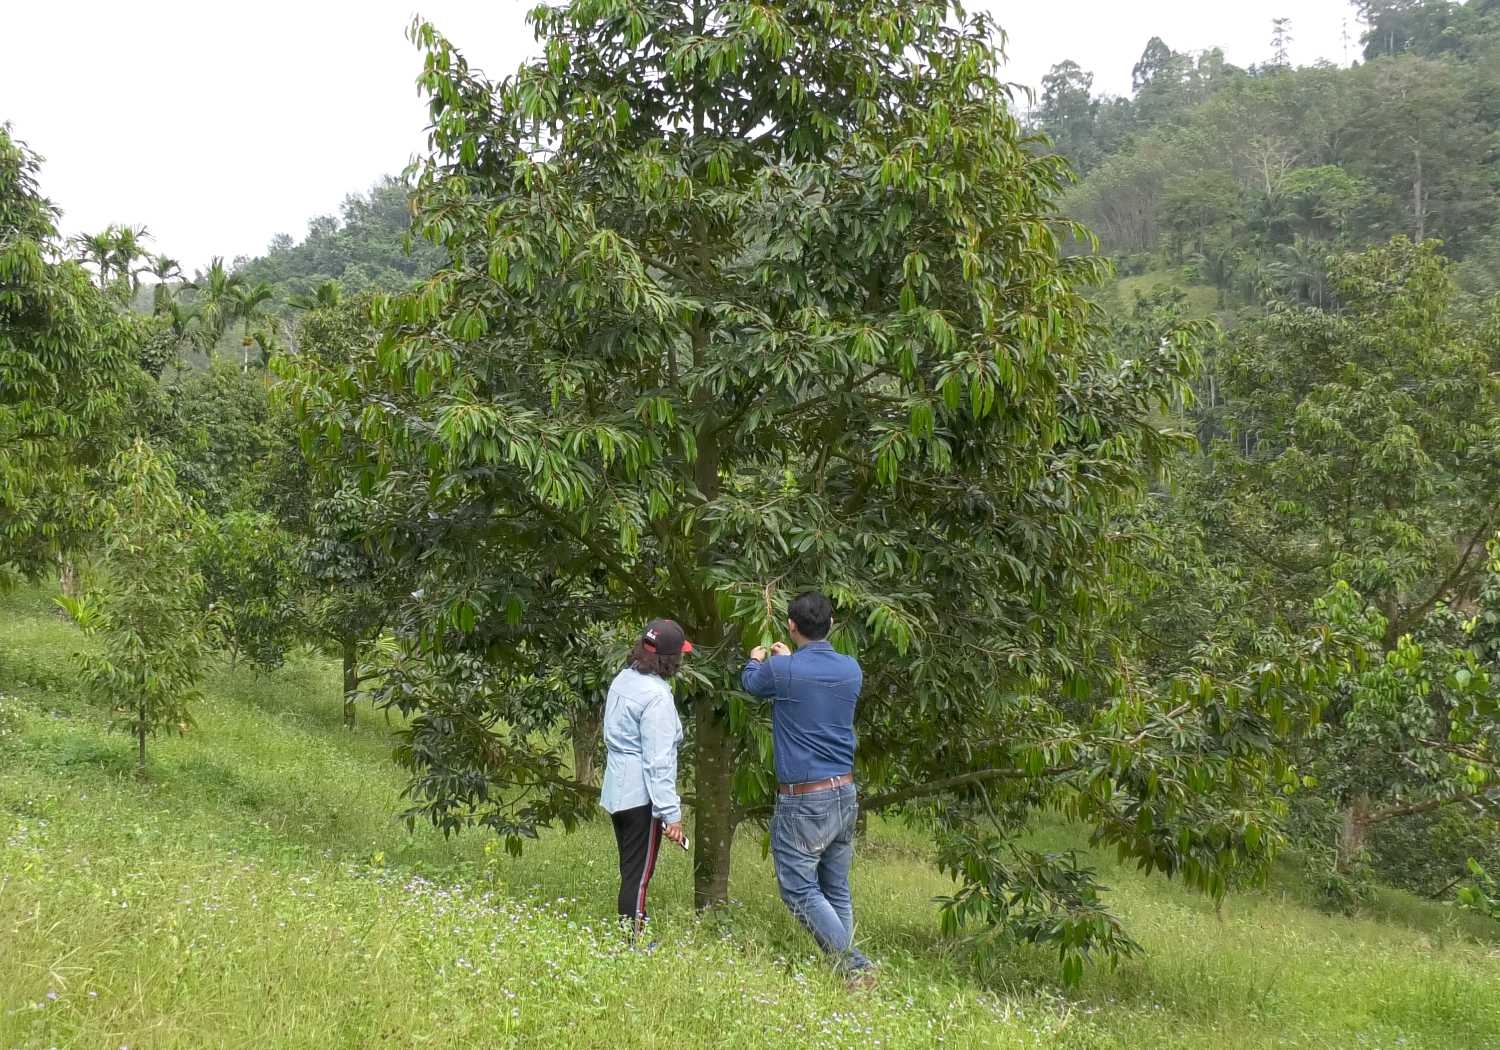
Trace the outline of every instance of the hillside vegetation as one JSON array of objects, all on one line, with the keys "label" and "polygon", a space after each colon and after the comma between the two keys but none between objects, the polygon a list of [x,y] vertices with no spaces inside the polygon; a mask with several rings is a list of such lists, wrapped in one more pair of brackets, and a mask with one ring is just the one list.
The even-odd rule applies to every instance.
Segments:
[{"label": "hillside vegetation", "polygon": [[[192,732],[157,742],[151,780],[135,780],[129,741],[109,734],[71,688],[70,657],[84,640],[52,612],[47,594],[28,590],[0,605],[0,1047],[500,1046],[647,1047],[930,1047],[1181,1048],[1359,1047],[1445,1050],[1500,1046],[1500,937],[1461,913],[1388,892],[1365,919],[1332,918],[1308,907],[1295,880],[1231,898],[1219,915],[1205,899],[1098,859],[1115,905],[1148,948],[1145,957],[1089,973],[1076,995],[1059,989],[1050,955],[1009,944],[939,938],[929,900],[952,887],[928,866],[926,842],[902,827],[875,823],[855,865],[860,942],[884,964],[879,988],[852,996],[822,967],[778,900],[756,828],[741,829],[732,908],[710,922],[694,918],[686,859],[664,854],[652,893],[660,948],[653,955],[629,951],[610,927],[614,856],[608,825],[596,820],[574,836],[552,835],[517,860],[477,836],[447,841],[428,830],[409,835],[391,819],[405,778],[389,761],[390,726],[366,712],[356,732],[341,730],[337,667],[305,655],[272,675],[214,670]],[[1073,834],[1057,827],[1045,834],[1064,845]]]},{"label": "hillside vegetation", "polygon": [[1329,260],[1339,252],[1365,248],[1397,236],[1441,239],[1469,291],[1492,293],[1500,276],[1500,172],[1494,135],[1500,115],[1500,4],[1492,0],[1364,0],[1353,5],[1365,24],[1364,51],[1352,68],[1289,65],[1285,49],[1297,30],[1297,11],[1268,28],[1267,60],[1242,69],[1227,62],[1221,49],[1188,54],[1172,49],[1168,34],[1150,37],[1134,69],[1131,96],[1094,95],[1092,73],[1070,60],[1051,68],[1030,118],[1081,178],[1065,207],[1093,230],[1127,276],[1162,265],[1180,268],[1183,279],[1214,289],[1223,304],[1258,307],[1268,302],[1326,304]]},{"label": "hillside vegetation", "polygon": [[[522,1042],[697,1045],[1480,1046],[1497,1042],[1495,953],[1500,911],[1500,0],[1361,0],[1358,63],[1292,68],[1283,18],[1262,62],[1243,68],[1148,41],[1129,97],[1096,97],[1087,71],[1062,62],[1024,113],[1007,86],[1000,25],[949,0],[574,2],[537,6],[533,57],[493,81],[434,23],[412,21],[410,67],[431,122],[422,156],[257,260],[215,261],[190,279],[133,224],[66,239],[25,131],[0,123],[0,732],[1,1046]],[[853,764],[869,826],[855,885],[862,944],[886,965],[876,994],[852,997],[825,972],[772,890],[763,823],[777,796],[772,715],[740,688],[746,653],[785,636],[789,604],[809,589],[829,596],[832,644],[862,667]],[[677,766],[693,853],[662,858],[656,954],[627,953],[601,922],[615,854],[598,810],[604,695],[645,621],[676,618],[695,647],[671,685],[685,731]]]}]

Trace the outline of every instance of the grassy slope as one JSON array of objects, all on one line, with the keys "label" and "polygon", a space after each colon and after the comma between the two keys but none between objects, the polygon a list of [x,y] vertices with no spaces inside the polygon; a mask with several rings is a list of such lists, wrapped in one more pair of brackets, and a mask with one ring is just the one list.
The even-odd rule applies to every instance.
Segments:
[{"label": "grassy slope", "polygon": [[861,943],[886,965],[878,991],[851,995],[825,974],[779,904],[755,832],[745,831],[736,855],[735,906],[711,924],[694,920],[685,857],[664,855],[652,896],[663,947],[652,956],[623,951],[604,926],[612,895],[613,847],[606,824],[547,839],[519,860],[495,853],[478,834],[447,842],[426,831],[410,836],[392,822],[402,779],[389,763],[385,724],[367,713],[356,734],[339,731],[334,668],[309,658],[269,678],[214,674],[193,734],[153,742],[151,782],[133,780],[128,740],[102,732],[97,713],[70,693],[70,655],[82,643],[35,592],[0,600],[0,1047],[387,1046],[751,1047],[1339,1047],[1500,1048],[1500,962],[1491,931],[1442,909],[1392,895],[1372,919],[1328,918],[1297,903],[1294,886],[1231,899],[1220,918],[1207,903],[1164,882],[1106,868],[1115,903],[1150,953],[1111,972],[1090,972],[1077,996],[1060,994],[1051,958],[1024,948],[956,946],[937,938],[930,898],[948,889],[906,829],[877,826],[855,868]]},{"label": "grassy slope", "polygon": [[1161,269],[1134,276],[1119,277],[1114,284],[1114,295],[1120,307],[1129,308],[1137,295],[1150,295],[1158,286],[1178,287],[1186,293],[1184,308],[1186,315],[1191,318],[1211,318],[1219,316],[1224,311],[1218,302],[1218,294],[1214,288],[1196,282],[1184,269]]}]

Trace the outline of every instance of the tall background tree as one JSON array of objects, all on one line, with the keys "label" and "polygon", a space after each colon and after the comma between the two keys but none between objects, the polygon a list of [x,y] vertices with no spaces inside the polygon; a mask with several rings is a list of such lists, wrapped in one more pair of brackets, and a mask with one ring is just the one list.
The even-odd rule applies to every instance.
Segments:
[{"label": "tall background tree", "polygon": [[[315,636],[339,655],[342,666],[342,716],[346,728],[356,725],[356,701],[360,691],[362,658],[384,628],[393,624],[396,604],[412,590],[402,586],[415,575],[409,566],[399,566],[366,534],[381,521],[366,492],[329,472],[307,472],[299,455],[295,462],[283,457],[276,474],[277,512],[286,526],[302,536],[299,565],[309,593],[309,624]],[[371,300],[367,294],[346,299],[338,281],[324,281],[312,296],[300,300],[305,309],[295,326],[296,361],[318,370],[339,371],[368,356],[377,343],[370,317]],[[284,437],[295,441],[294,425],[286,415]],[[337,426],[324,432],[324,440],[341,441]],[[286,411],[282,400],[276,400],[277,411]]]},{"label": "tall background tree", "polygon": [[[1446,659],[1462,662],[1469,644],[1443,612],[1473,607],[1487,572],[1486,546],[1500,529],[1500,351],[1486,318],[1500,308],[1499,299],[1476,318],[1460,308],[1450,269],[1433,244],[1415,245],[1400,238],[1386,247],[1342,258],[1333,265],[1333,308],[1286,307],[1236,331],[1224,364],[1232,427],[1250,440],[1217,445],[1209,485],[1198,490],[1198,510],[1211,524],[1216,549],[1235,555],[1241,572],[1270,600],[1254,614],[1268,620],[1308,618],[1315,598],[1336,581],[1345,581],[1376,610],[1369,638],[1374,668],[1340,683],[1329,704],[1327,736],[1310,760],[1340,809],[1339,865],[1348,870],[1373,825],[1490,792],[1496,759],[1489,744],[1469,748],[1470,760],[1450,754],[1452,706],[1467,703],[1432,666]],[[1434,689],[1415,680],[1418,670],[1438,683]],[[1485,740],[1494,729],[1481,722],[1474,727]]]},{"label": "tall background tree", "polygon": [[203,521],[193,542],[193,567],[201,580],[200,593],[206,639],[216,643],[229,654],[231,670],[244,658],[256,671],[270,671],[282,665],[290,648],[305,635],[300,599],[304,589],[297,568],[301,552],[294,536],[280,526],[271,514],[241,510]]}]

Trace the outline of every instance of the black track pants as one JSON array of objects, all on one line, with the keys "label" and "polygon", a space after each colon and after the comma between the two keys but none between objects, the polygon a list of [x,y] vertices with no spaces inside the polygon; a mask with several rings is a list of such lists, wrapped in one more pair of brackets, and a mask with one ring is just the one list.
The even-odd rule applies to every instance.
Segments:
[{"label": "black track pants", "polygon": [[662,823],[653,817],[651,804],[616,812],[611,815],[619,853],[620,887],[617,904],[619,916],[630,923],[633,930],[638,934],[646,917],[646,898],[648,886],[653,873],[662,838]]}]

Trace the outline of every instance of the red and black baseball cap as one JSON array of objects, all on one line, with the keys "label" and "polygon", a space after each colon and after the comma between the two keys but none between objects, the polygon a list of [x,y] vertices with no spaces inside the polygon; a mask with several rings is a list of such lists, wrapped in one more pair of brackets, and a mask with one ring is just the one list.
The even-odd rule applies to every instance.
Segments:
[{"label": "red and black baseball cap", "polygon": [[682,628],[672,619],[654,619],[647,624],[642,637],[643,644],[648,651],[669,655],[687,653],[693,650],[692,643],[686,639]]}]

